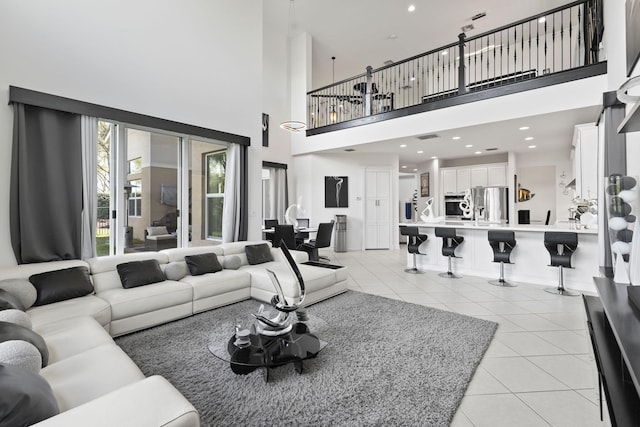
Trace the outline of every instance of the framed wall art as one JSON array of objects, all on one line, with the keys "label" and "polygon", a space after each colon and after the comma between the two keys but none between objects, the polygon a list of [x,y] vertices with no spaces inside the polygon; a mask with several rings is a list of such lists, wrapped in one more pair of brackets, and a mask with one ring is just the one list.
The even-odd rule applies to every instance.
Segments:
[{"label": "framed wall art", "polygon": [[421,189],[420,193],[421,197],[429,197],[430,194],[429,189],[429,174],[428,172],[426,173],[422,173],[420,176],[420,189]]},{"label": "framed wall art", "polygon": [[348,208],[348,176],[325,176],[325,208]]}]

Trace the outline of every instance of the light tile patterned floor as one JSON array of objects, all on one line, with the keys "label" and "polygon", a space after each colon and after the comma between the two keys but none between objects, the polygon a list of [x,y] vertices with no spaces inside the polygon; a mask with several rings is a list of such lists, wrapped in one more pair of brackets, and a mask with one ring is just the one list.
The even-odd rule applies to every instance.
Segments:
[{"label": "light tile patterned floor", "polygon": [[494,321],[499,324],[498,330],[469,387],[452,423],[451,427],[513,427],[538,426],[571,427],[610,426],[605,406],[605,421],[601,423],[599,415],[597,371],[588,335],[582,299],[578,297],[563,297],[544,292],[543,288],[551,284],[521,284],[513,288],[502,288],[490,285],[485,278],[469,276],[456,280],[440,278],[434,270],[421,275],[406,274],[406,249],[402,244],[400,250],[376,250],[336,253],[330,250],[320,251],[335,263],[349,266],[349,285],[351,289]]}]

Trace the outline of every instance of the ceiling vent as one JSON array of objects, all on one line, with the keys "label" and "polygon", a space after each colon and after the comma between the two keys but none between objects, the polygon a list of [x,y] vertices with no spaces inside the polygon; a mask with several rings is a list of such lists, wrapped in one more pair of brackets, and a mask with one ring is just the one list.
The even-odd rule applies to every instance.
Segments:
[{"label": "ceiling vent", "polygon": [[343,150],[346,152],[353,152],[356,150],[352,148],[348,148]]},{"label": "ceiling vent", "polygon": [[486,16],[486,12],[482,12],[477,14],[472,17],[471,18],[472,22],[473,21],[477,20]]},{"label": "ceiling vent", "polygon": [[496,151],[499,149],[497,148],[487,148],[486,151]]},{"label": "ceiling vent", "polygon": [[434,139],[440,137],[436,134],[424,134],[426,135],[421,135],[416,137],[417,139],[422,140]]}]

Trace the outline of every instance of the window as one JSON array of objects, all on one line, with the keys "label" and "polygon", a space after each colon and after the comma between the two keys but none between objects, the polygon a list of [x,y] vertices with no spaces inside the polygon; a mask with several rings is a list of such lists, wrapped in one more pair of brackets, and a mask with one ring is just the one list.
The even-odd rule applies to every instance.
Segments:
[{"label": "window", "polygon": [[143,158],[139,157],[128,161],[128,173],[131,174],[136,174],[141,172],[142,166],[142,159]]},{"label": "window", "polygon": [[218,151],[204,154],[205,174],[205,235],[207,239],[212,239],[217,240],[222,239],[222,220],[224,201],[224,191],[226,164],[226,158],[227,154],[226,149]]},{"label": "window", "polygon": [[128,182],[131,187],[130,193],[128,199],[128,217],[141,217],[141,206],[142,200],[141,196],[142,188],[142,180],[133,180]]}]

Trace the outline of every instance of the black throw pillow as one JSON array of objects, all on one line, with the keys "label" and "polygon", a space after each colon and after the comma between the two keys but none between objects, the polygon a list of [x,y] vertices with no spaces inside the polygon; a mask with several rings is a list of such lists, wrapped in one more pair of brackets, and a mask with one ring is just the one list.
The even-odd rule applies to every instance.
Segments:
[{"label": "black throw pillow", "polygon": [[41,376],[21,367],[8,364],[0,364],[0,409],[0,426],[29,426],[59,414],[59,407],[51,388],[45,379]]},{"label": "black throw pillow", "polygon": [[0,310],[11,309],[16,309],[22,311],[26,310],[24,306],[19,299],[12,294],[0,288]]},{"label": "black throw pillow", "polygon": [[48,359],[49,355],[47,346],[44,340],[41,336],[30,329],[18,324],[8,322],[0,321],[0,343],[8,341],[19,340],[30,343],[36,347],[40,353],[42,358],[42,368],[46,367],[48,363]]},{"label": "black throw pillow", "polygon": [[247,258],[248,263],[251,265],[255,265],[273,261],[273,256],[272,256],[270,248],[268,244],[264,243],[264,244],[249,245],[245,246],[245,251]]},{"label": "black throw pillow", "polygon": [[151,260],[135,261],[119,264],[118,263],[117,268],[123,288],[127,289],[165,281],[166,279],[161,269],[157,260],[153,259]]},{"label": "black throw pillow", "polygon": [[88,269],[83,266],[79,266],[60,270],[51,271],[33,275],[29,277],[29,281],[33,284],[37,292],[37,298],[34,306],[43,305],[88,295],[95,291],[90,278]]},{"label": "black throw pillow", "polygon": [[185,261],[190,272],[192,276],[202,275],[208,273],[214,273],[222,270],[223,268],[218,259],[216,254],[212,253],[207,253],[203,254],[189,256],[185,256]]}]

